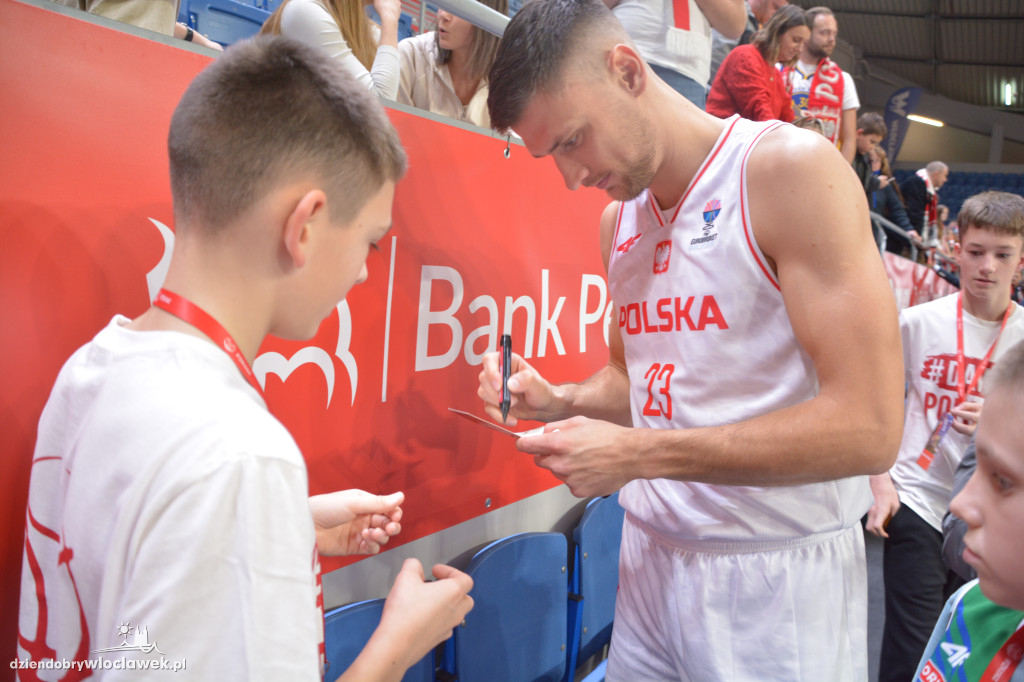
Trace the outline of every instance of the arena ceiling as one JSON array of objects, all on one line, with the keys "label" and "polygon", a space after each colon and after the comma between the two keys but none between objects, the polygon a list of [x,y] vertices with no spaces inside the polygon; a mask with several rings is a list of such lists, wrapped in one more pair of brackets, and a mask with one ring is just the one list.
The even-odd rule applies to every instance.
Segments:
[{"label": "arena ceiling", "polygon": [[[803,8],[826,4],[836,14],[841,40],[853,46],[859,65],[886,70],[919,85],[928,92],[962,102],[1024,114],[1024,0],[825,0],[790,0]],[[1007,83],[1011,91],[1011,104],[1005,104]]]}]

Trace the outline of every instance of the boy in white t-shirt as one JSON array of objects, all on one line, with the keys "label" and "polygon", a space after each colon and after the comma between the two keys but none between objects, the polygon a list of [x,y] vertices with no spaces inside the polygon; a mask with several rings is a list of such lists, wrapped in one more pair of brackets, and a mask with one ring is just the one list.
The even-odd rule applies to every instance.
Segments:
[{"label": "boy in white t-shirt", "polygon": [[[63,366],[41,419],[30,484],[19,618],[18,658],[33,660],[41,676],[65,674],[54,662],[86,671],[98,663],[108,679],[167,658],[197,679],[320,680],[324,670],[323,609],[318,554],[374,553],[400,529],[402,493],[383,496],[352,490],[309,498],[305,464],[294,440],[268,410],[250,364],[266,334],[292,339],[310,338],[351,287],[367,278],[366,256],[390,228],[394,187],[407,163],[396,133],[375,97],[322,52],[282,38],[263,38],[235,45],[194,79],[173,114],[168,141],[176,237],[166,280],[152,307],[133,320],[118,316]],[[469,576],[446,566],[435,566],[429,584],[418,561],[408,559],[394,582],[379,628],[342,679],[398,681],[408,667],[448,636],[471,607]]]},{"label": "boy in white t-shirt", "polygon": [[984,192],[965,201],[958,216],[960,241],[955,250],[961,271],[961,293],[909,308],[901,314],[905,372],[908,390],[904,431],[897,462],[889,473],[870,478],[875,501],[868,515],[867,530],[885,538],[884,568],[886,617],[880,661],[880,680],[908,680],[914,672],[930,631],[947,597],[963,582],[941,562],[941,520],[947,509],[954,473],[975,429],[985,391],[986,369],[998,363],[1005,352],[1024,337],[1024,310],[1010,301],[1011,279],[1024,260],[1024,197],[1002,192]]},{"label": "boy in white t-shirt", "polygon": [[951,511],[967,523],[963,559],[978,571],[978,578],[966,585],[951,598],[937,624],[914,680],[1000,680],[1018,682],[1024,680],[1021,652],[1024,648],[1024,546],[1020,539],[1020,530],[1024,522],[1024,422],[1020,417],[1024,408],[1024,343],[1019,343],[1004,355],[989,381],[985,407],[976,432],[977,468],[965,487],[951,502]]}]

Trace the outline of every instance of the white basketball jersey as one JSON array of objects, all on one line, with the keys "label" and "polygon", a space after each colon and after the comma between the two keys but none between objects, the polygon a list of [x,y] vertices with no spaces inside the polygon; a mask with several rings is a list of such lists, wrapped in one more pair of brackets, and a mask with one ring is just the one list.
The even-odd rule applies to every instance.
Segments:
[{"label": "white basketball jersey", "polygon": [[[747,202],[746,162],[757,141],[780,122],[756,123],[735,116],[727,120],[725,129],[676,207],[663,214],[647,191],[621,207],[609,262],[609,287],[613,298],[631,384],[631,406],[634,426],[662,429],[713,426],[743,421],[811,399],[818,391],[814,366],[795,338],[776,278],[754,239]],[[866,476],[823,483],[786,487],[742,487],[679,482],[662,479],[633,481],[622,489],[619,503],[650,530],[678,540],[725,541],[787,539],[848,527],[859,520],[872,503]]]}]

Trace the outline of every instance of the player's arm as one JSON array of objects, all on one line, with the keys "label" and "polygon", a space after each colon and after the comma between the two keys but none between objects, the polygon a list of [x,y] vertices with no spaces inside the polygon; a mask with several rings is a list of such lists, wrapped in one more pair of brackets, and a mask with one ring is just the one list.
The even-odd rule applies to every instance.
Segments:
[{"label": "player's arm", "polygon": [[887,471],[896,457],[903,420],[903,373],[896,306],[871,235],[864,195],[853,171],[823,138],[787,126],[767,135],[752,154],[748,168],[749,203],[755,237],[778,274],[780,288],[796,337],[811,359],[819,381],[820,393],[808,401],[741,422],[713,427],[667,430],[629,429],[578,418],[548,425],[545,434],[519,439],[518,448],[536,455],[538,464],[550,469],[578,495],[608,494],[629,480],[661,478],[735,485],[792,485]]},{"label": "player's arm", "polygon": [[785,306],[796,337],[814,365],[821,390],[808,401],[732,425],[667,434],[672,449],[661,448],[655,431],[654,445],[672,478],[739,484],[794,484],[888,471],[898,451],[903,421],[903,376],[901,344],[896,304],[872,238],[865,196],[850,166],[818,137],[784,126],[767,135],[751,155],[747,172],[750,213],[755,238],[776,271]]},{"label": "player's arm", "polygon": [[[579,415],[623,425],[631,425],[628,375],[626,369],[623,343],[614,319],[608,328],[609,363],[583,382],[552,385],[519,355],[512,354],[512,373],[509,384],[512,400],[507,423],[514,426],[520,418],[549,422]],[[501,377],[498,353],[488,353],[483,358],[478,395],[484,400],[486,412],[497,421],[501,418],[499,406]],[[617,219],[619,203],[614,201],[605,208],[601,220],[601,250],[606,272]]]}]

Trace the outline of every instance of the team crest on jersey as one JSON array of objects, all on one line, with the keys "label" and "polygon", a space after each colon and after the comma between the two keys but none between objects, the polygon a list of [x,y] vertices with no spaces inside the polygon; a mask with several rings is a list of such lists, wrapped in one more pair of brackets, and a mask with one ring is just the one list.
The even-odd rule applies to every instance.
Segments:
[{"label": "team crest on jersey", "polygon": [[718,198],[707,201],[703,211],[703,216],[704,224],[702,228],[702,235],[692,238],[689,245],[689,250],[703,250],[712,248],[717,244],[718,230],[715,221],[721,210],[721,202]]},{"label": "team crest on jersey", "polygon": [[670,260],[672,243],[670,239],[657,244],[654,257],[653,274],[660,274],[668,271]]},{"label": "team crest on jersey", "polygon": [[639,241],[642,236],[642,233],[638,233],[626,240],[617,247],[617,250],[625,254]]}]

